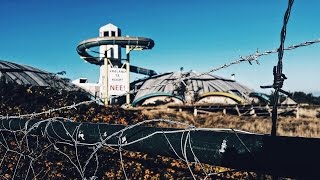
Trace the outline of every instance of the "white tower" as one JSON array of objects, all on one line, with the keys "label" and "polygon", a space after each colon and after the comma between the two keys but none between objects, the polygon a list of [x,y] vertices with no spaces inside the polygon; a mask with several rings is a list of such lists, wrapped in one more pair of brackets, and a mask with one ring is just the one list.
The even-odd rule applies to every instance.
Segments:
[{"label": "white tower", "polygon": [[[135,66],[130,66],[130,52],[133,50],[137,50],[152,49],[154,45],[154,41],[148,38],[138,37],[121,36],[121,30],[114,25],[109,23],[99,29],[99,38],[92,38],[81,42],[77,47],[77,51],[81,58],[92,64],[100,66],[100,74],[97,89],[95,85],[94,93],[102,99],[106,105],[113,102],[113,99],[119,103],[125,99],[119,97],[125,97],[127,106],[130,106],[130,72],[134,72],[139,74],[152,75],[157,74],[153,71]],[[99,57],[93,56],[88,52],[90,48],[99,47]],[[90,86],[83,78],[78,81],[74,82],[82,85],[80,86]],[[126,56],[123,60],[122,58],[121,48],[125,48],[126,52]]]},{"label": "white tower", "polygon": [[[99,50],[101,58],[106,59],[103,57],[105,57],[114,62],[116,62],[113,60],[118,60],[119,64],[121,61],[121,49],[122,48],[117,45],[101,45]],[[121,36],[121,30],[113,24],[110,23],[104,26],[102,26],[99,30],[99,37],[117,37]],[[100,71],[99,84],[101,85],[100,92],[100,97],[107,97],[107,94],[102,93],[106,92],[107,86],[107,74],[108,68],[106,64],[104,64],[107,61],[102,61],[104,63],[100,67]],[[113,64],[117,66],[118,63]]]}]

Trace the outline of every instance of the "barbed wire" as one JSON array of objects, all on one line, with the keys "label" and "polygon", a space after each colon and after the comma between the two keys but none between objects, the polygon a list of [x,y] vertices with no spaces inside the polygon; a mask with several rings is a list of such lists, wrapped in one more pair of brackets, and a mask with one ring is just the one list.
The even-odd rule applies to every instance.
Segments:
[{"label": "barbed wire", "polygon": [[[202,73],[192,76],[178,78],[180,77],[177,77],[177,80],[173,82],[170,82],[162,84],[155,85],[137,90],[136,92],[144,90],[147,90],[151,88],[162,86],[166,86],[166,85],[178,83],[184,80],[186,80],[202,76],[203,75],[209,74],[225,68],[227,68],[233,65],[239,64],[244,62],[248,62],[252,65],[252,61],[256,61],[259,65],[258,59],[259,57],[268,55],[276,53],[278,53],[278,49],[273,49],[275,50],[270,50],[262,52],[257,52],[253,54],[245,56],[245,57],[239,56],[241,57],[229,63],[213,68],[203,73]],[[286,48],[283,49],[285,50],[293,50],[302,47],[308,46],[313,44],[320,43],[320,39],[315,39],[315,40],[303,42],[298,44],[289,46]],[[121,95],[122,96],[126,94]]]},{"label": "barbed wire", "polygon": [[[223,69],[230,67],[230,66],[239,64],[244,62],[248,62],[251,66],[254,60],[257,64],[261,64],[258,62],[258,58],[262,56],[270,55],[271,54],[278,53],[278,49],[273,49],[275,50],[270,50],[262,52],[261,53],[257,51],[256,53],[243,57],[241,56],[237,59],[229,63],[213,68],[203,73],[201,73],[194,75],[186,77],[177,77],[176,80],[169,82],[161,84],[157,84],[153,85],[143,88],[138,89],[138,90],[125,93],[121,95],[115,96],[112,98],[117,98],[128,94],[132,94],[137,93],[141,91],[147,90],[158,87],[161,87],[172,84],[177,84],[190,79],[195,78],[212,73],[217,71]],[[289,46],[286,48],[283,49],[285,50],[293,50],[298,48],[307,46],[318,43],[320,42],[320,39],[315,39],[315,40],[303,42],[298,44]]]},{"label": "barbed wire", "polygon": [[[186,123],[164,119],[156,119],[146,120],[130,126],[125,126],[121,129],[109,134],[106,132],[99,132],[99,137],[93,142],[85,142],[86,138],[90,137],[92,132],[84,132],[83,127],[91,123],[79,123],[72,128],[64,123],[71,121],[66,118],[56,117],[43,120],[9,119],[2,120],[0,126],[0,152],[2,147],[5,151],[3,156],[0,161],[0,167],[2,166],[6,158],[9,158],[14,154],[19,157],[11,164],[15,164],[15,169],[12,175],[13,180],[17,176],[20,178],[28,179],[29,176],[38,177],[44,169],[36,171],[37,161],[48,152],[55,152],[62,155],[76,170],[79,175],[82,179],[96,179],[99,165],[98,151],[108,148],[118,149],[121,168],[127,180],[125,162],[124,164],[123,153],[127,147],[138,144],[157,135],[162,135],[167,142],[169,150],[173,151],[177,158],[185,163],[192,177],[196,180],[200,172],[194,173],[191,164],[198,164],[205,177],[214,173],[205,169],[205,168],[193,149],[191,138],[191,132],[207,131],[218,132],[242,133],[251,134],[251,133],[232,129],[218,128],[198,128],[193,125]],[[144,127],[156,123],[164,123],[171,125],[183,126],[185,128],[179,129],[164,129],[162,128],[142,137],[134,139],[127,137],[127,131],[134,130],[138,127]],[[166,135],[180,134],[180,146],[181,152],[178,152],[174,147]],[[18,174],[18,167],[23,167],[26,166],[28,170],[25,176]],[[81,150],[79,151],[82,147],[87,147],[85,152],[89,153],[84,161],[79,159],[84,157]],[[71,152],[66,151],[66,146],[75,150]],[[40,145],[43,141],[47,142],[46,147]],[[4,135],[5,132],[14,135],[10,138],[8,134]],[[96,166],[87,166],[91,163],[96,164]],[[239,142],[244,143],[239,137]],[[222,146],[217,148],[217,152]],[[15,123],[19,120],[19,124]],[[91,149],[91,153],[87,150]],[[41,138],[46,140],[40,140]]]}]

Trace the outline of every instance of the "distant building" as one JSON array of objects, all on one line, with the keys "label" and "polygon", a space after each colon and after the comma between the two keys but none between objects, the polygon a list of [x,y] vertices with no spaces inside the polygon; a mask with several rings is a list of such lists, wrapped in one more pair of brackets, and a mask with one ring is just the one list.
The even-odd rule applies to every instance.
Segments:
[{"label": "distant building", "polygon": [[88,78],[78,78],[80,79],[75,79],[77,80],[72,81],[72,83],[88,92],[94,96],[98,97],[100,93],[100,85],[96,83],[89,83],[87,79]]},{"label": "distant building", "polygon": [[269,95],[268,95],[264,93],[257,92],[253,92],[249,94],[250,98],[250,103],[253,104],[258,104],[265,105],[270,104],[270,99]]},{"label": "distant building", "polygon": [[43,86],[47,86],[68,90],[75,90],[80,89],[74,85],[67,79],[62,78],[55,74],[29,66],[2,60],[0,60],[0,77],[1,81],[5,81],[7,83],[16,83],[22,85]]},{"label": "distant building", "polygon": [[[186,73],[178,72],[172,72],[154,76],[143,80],[139,80],[131,83],[131,87],[138,91],[137,92],[132,103],[134,105],[146,105],[171,103],[180,104],[184,103],[191,104],[203,104],[207,103],[214,104],[233,104],[250,103],[250,99],[249,94],[253,92],[253,90],[233,80],[209,74],[202,74],[191,71]],[[186,79],[179,82],[180,78]],[[177,84],[172,83],[178,81]]]},{"label": "distant building", "polygon": [[285,97],[287,98],[282,102],[281,101],[281,105],[297,105],[298,103],[294,101],[294,100],[289,97]]}]

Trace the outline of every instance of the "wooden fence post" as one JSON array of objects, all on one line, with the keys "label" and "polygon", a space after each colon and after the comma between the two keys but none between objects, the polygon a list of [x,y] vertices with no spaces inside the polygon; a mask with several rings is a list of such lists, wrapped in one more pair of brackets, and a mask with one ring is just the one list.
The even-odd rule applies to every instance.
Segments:
[{"label": "wooden fence post", "polygon": [[300,118],[299,111],[300,107],[299,109],[299,103],[296,108],[296,119],[299,119]]},{"label": "wooden fence post", "polygon": [[241,116],[241,114],[237,105],[236,104],[235,108],[238,114],[238,116]]},{"label": "wooden fence post", "polygon": [[197,115],[197,108],[194,108],[194,113],[193,113],[196,118]]},{"label": "wooden fence post", "polygon": [[226,115],[226,109],[224,108],[223,110],[223,114]]},{"label": "wooden fence post", "polygon": [[266,108],[269,113],[269,116],[272,117],[272,111],[270,107],[268,106],[270,105],[266,105]]},{"label": "wooden fence post", "polygon": [[254,110],[253,106],[251,106],[250,113],[249,113],[251,116],[256,117],[255,108]]}]

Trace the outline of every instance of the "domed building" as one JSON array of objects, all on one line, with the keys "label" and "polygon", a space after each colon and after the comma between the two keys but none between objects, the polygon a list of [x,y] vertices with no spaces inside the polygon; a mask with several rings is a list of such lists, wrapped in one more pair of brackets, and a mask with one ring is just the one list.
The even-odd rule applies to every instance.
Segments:
[{"label": "domed building", "polygon": [[[209,74],[203,74],[192,71],[184,73],[180,72],[172,72],[154,76],[131,83],[131,85],[137,92],[132,103],[133,106],[146,105],[166,104],[170,103],[175,104],[180,104],[184,103],[189,104],[235,104],[250,103],[250,99],[249,95],[253,92],[253,90],[233,80]],[[182,81],[178,80],[182,78]]]},{"label": "domed building", "polygon": [[2,82],[9,83],[16,83],[22,85],[43,86],[47,86],[68,90],[74,90],[79,89],[67,79],[58,77],[56,74],[41,70],[30,66],[24,65],[19,64],[2,60],[0,60],[0,79]]}]

